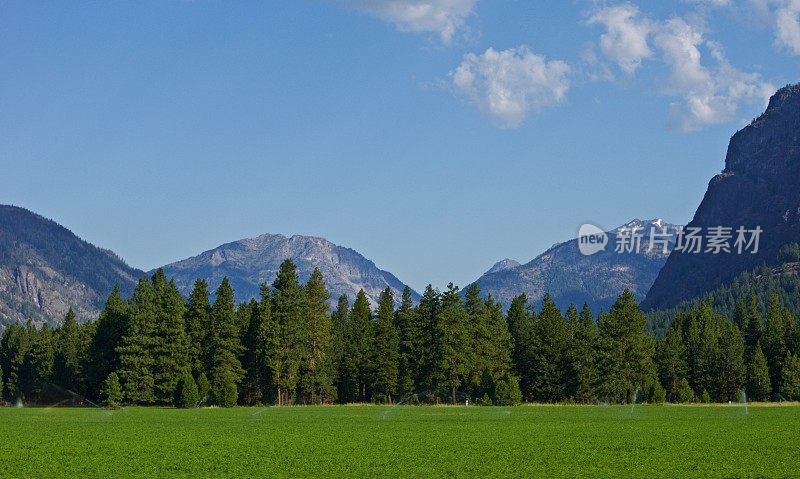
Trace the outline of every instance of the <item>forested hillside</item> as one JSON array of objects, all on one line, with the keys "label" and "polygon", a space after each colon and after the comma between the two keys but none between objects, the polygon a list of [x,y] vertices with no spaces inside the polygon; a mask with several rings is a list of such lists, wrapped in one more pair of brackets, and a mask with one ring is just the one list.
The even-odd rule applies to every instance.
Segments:
[{"label": "forested hillside", "polygon": [[126,296],[132,292],[138,278],[145,273],[128,266],[113,252],[99,248],[79,238],[67,229],[50,220],[22,208],[0,204],[0,323],[23,322],[30,320],[37,324],[47,323],[54,324],[62,320],[70,307],[80,322],[96,319],[105,299],[115,285],[119,285]]}]

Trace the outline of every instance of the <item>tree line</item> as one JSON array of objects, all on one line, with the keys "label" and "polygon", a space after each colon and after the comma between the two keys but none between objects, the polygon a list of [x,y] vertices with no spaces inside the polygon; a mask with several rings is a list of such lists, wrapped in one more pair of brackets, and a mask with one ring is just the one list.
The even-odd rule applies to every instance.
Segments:
[{"label": "tree line", "polygon": [[764,309],[755,294],[740,299],[731,318],[717,312],[708,301],[676,314],[662,339],[647,331],[647,321],[631,292],[624,291],[612,307],[595,318],[586,304],[580,311],[573,305],[562,313],[548,294],[536,312],[524,294],[513,299],[507,311],[490,296],[484,299],[474,283],[463,292],[451,284],[442,292],[429,285],[416,305],[407,287],[397,302],[390,288],[383,290],[374,309],[363,289],[350,304],[348,296],[341,296],[332,312],[322,273],[316,269],[305,284],[300,282],[293,261],[285,260],[272,285],[262,284],[260,298],[237,305],[227,277],[217,288],[212,302],[207,282],[199,279],[187,300],[161,270],[140,280],[130,299],[123,298],[118,287],[113,290],[97,320],[80,325],[70,310],[59,329],[16,324],[6,328],[0,341],[0,387],[4,401],[46,404],[92,401],[109,405],[174,405],[180,407],[272,404],[276,405],[414,401],[511,405],[522,401],[597,403],[725,401],[754,400],[800,400],[800,325],[774,292]]}]

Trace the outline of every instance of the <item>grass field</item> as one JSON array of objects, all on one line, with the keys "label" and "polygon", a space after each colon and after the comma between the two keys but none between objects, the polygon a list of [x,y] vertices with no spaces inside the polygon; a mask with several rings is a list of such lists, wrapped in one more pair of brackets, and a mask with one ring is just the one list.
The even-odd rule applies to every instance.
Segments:
[{"label": "grass field", "polygon": [[352,406],[324,407],[205,409],[188,410],[129,408],[120,410],[41,408],[0,408],[0,474],[4,477],[379,477],[632,477],[800,477],[800,406],[750,406],[747,414],[742,406],[638,406],[625,406],[409,407]]}]

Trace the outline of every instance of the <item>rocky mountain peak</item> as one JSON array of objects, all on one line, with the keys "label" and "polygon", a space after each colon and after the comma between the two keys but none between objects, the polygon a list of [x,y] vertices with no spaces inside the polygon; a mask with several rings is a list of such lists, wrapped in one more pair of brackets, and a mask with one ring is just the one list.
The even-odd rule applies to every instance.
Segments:
[{"label": "rocky mountain peak", "polygon": [[[193,257],[164,266],[165,274],[174,278],[180,290],[185,294],[189,294],[196,279],[205,278],[212,290],[220,283],[223,277],[228,276],[235,290],[237,301],[246,301],[259,295],[261,283],[273,283],[281,263],[289,257],[296,263],[299,279],[305,282],[316,267],[321,270],[331,295],[331,304],[335,304],[341,294],[346,294],[352,301],[359,289],[364,289],[372,302],[376,304],[381,291],[387,287],[392,288],[395,298],[399,303],[404,284],[389,272],[381,270],[371,261],[352,249],[339,246],[322,237],[298,235],[263,234],[254,238],[243,239],[222,245]],[[415,300],[419,297],[415,292],[411,295]]]},{"label": "rocky mountain peak", "polygon": [[520,266],[520,263],[512,259],[506,258],[499,261],[492,266],[486,273],[487,274],[493,273],[510,269],[515,267]]},{"label": "rocky mountain peak", "polygon": [[795,159],[800,149],[800,84],[785,86],[773,95],[765,112],[747,126],[733,135],[730,141],[722,175],[740,174],[781,181],[789,179],[782,176],[788,169],[796,173],[800,164],[789,160],[793,152]]}]

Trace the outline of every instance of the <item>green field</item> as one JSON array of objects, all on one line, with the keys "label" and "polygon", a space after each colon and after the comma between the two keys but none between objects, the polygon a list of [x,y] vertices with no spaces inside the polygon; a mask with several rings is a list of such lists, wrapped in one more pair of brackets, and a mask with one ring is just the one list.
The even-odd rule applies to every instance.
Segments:
[{"label": "green field", "polygon": [[403,407],[359,406],[268,408],[200,409],[189,410],[130,408],[120,410],[43,408],[0,408],[0,474],[4,477],[379,477],[632,477],[800,477],[800,406],[750,406],[747,414],[742,406],[636,406]]}]

